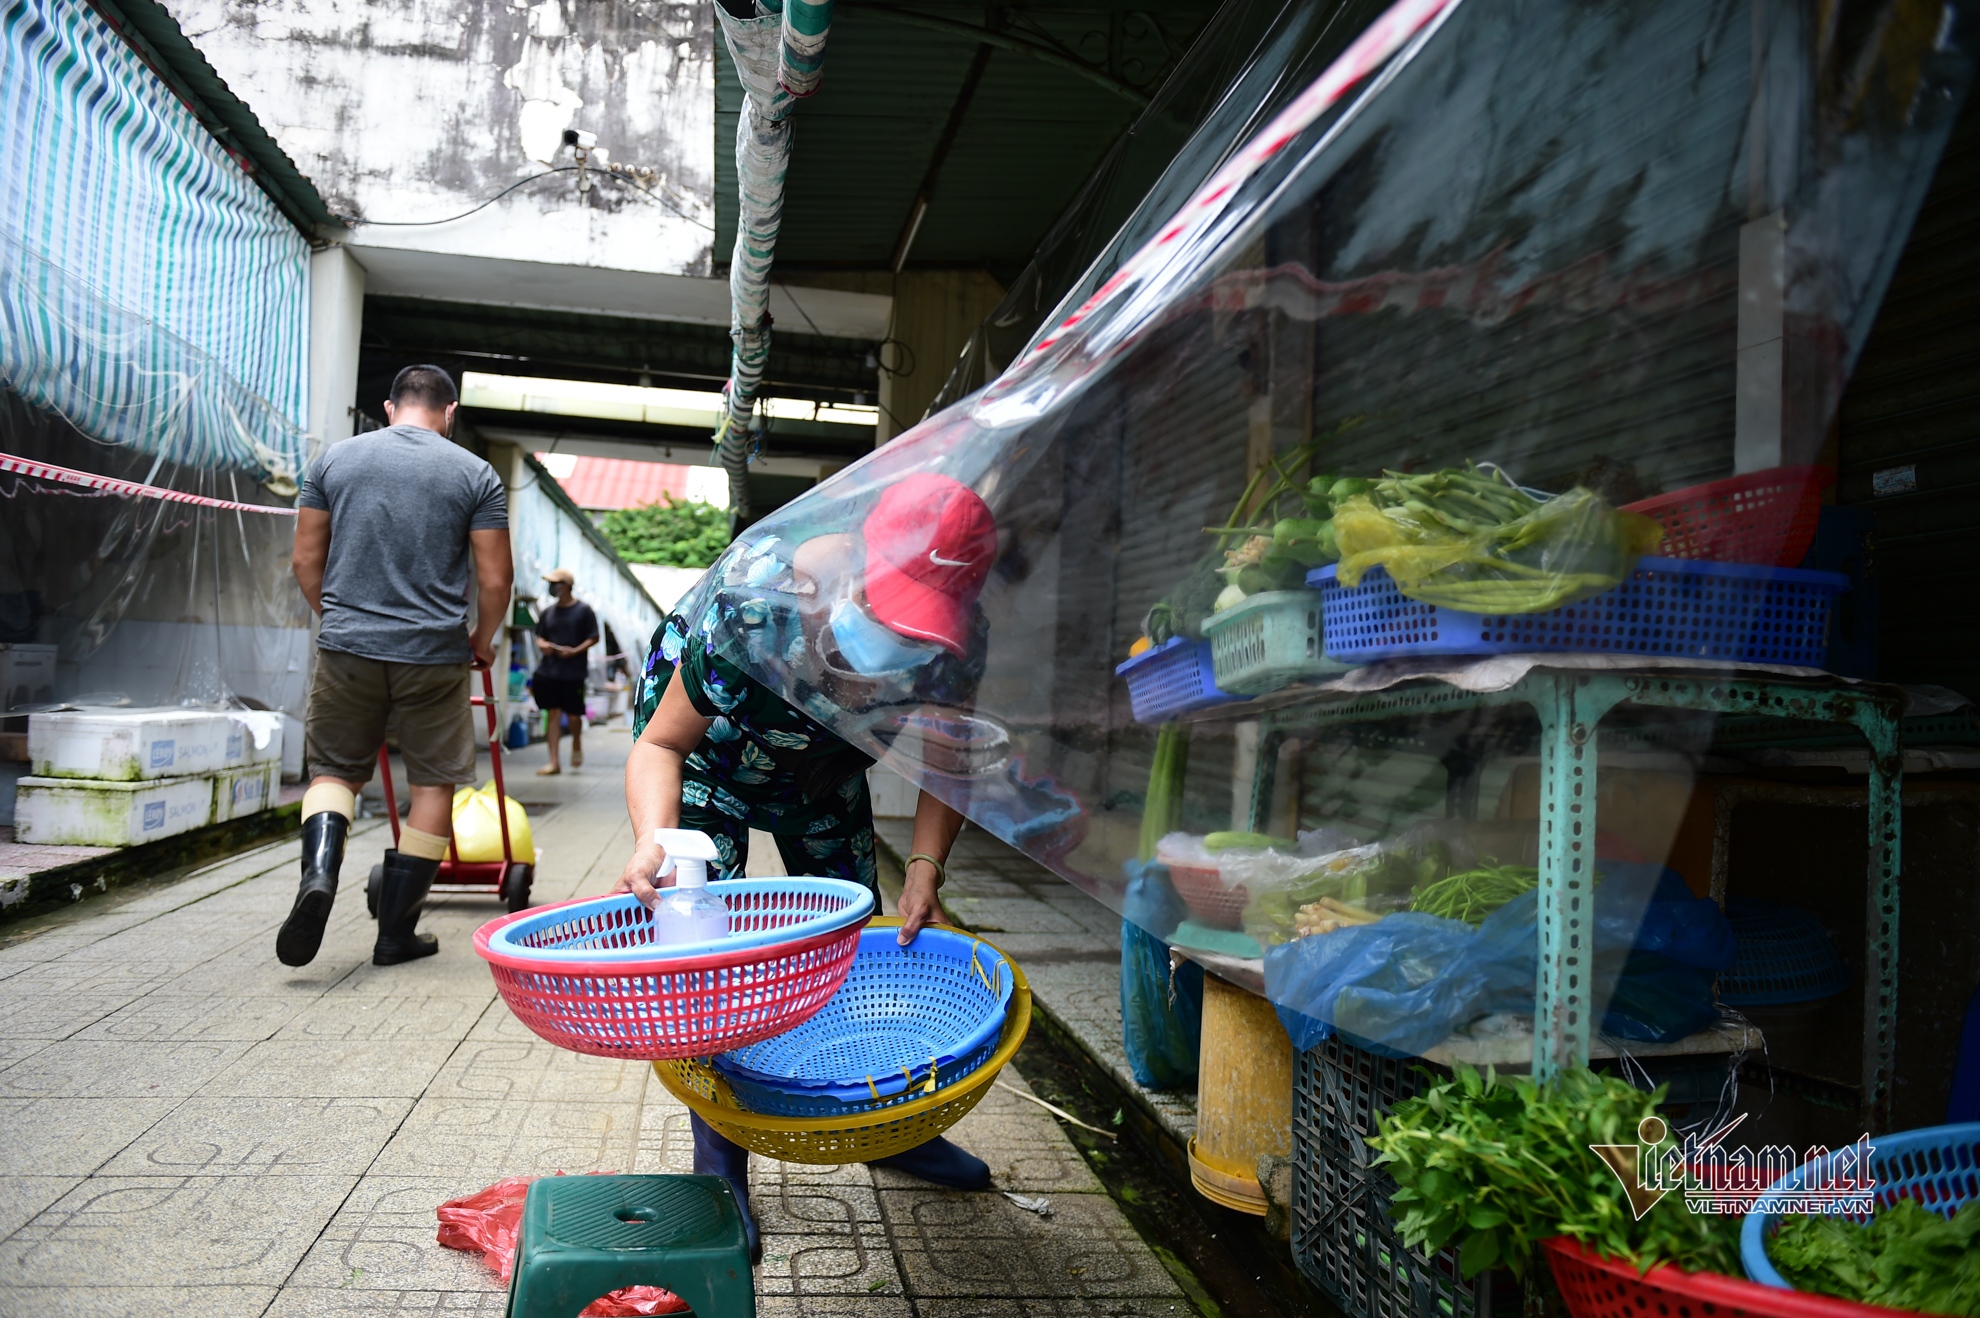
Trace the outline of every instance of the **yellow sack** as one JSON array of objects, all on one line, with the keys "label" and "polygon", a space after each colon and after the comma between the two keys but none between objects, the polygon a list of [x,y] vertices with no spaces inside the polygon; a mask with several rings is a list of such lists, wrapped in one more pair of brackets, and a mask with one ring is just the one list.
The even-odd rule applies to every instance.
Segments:
[{"label": "yellow sack", "polygon": [[[503,859],[502,834],[492,780],[478,788],[463,787],[457,790],[452,802],[452,822],[459,858],[466,862],[495,862]],[[525,808],[511,795],[506,801],[511,856],[517,862],[534,863],[534,851],[529,821]]]},{"label": "yellow sack", "polygon": [[1615,509],[1584,488],[1544,500],[1521,517],[1468,535],[1404,507],[1379,508],[1365,493],[1345,500],[1335,511],[1334,526],[1341,559],[1337,576],[1343,586],[1353,588],[1370,566],[1383,566],[1405,597],[1459,611],[1486,614],[1541,613],[1617,586],[1634,568],[1639,557],[1657,548],[1663,529],[1654,519]]}]

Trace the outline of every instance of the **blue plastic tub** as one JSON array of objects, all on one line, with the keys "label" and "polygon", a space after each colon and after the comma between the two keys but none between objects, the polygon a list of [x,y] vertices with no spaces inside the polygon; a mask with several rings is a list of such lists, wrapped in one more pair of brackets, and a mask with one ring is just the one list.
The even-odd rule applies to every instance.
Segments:
[{"label": "blue plastic tub", "polygon": [[[1869,1162],[1877,1207],[1887,1207],[1901,1198],[1912,1198],[1933,1211],[1949,1216],[1965,1203],[1980,1197],[1980,1122],[1920,1129],[1872,1138]],[[1797,1167],[1774,1184],[1742,1221],[1741,1262],[1749,1280],[1783,1289],[1795,1289],[1773,1268],[1764,1244],[1777,1228],[1781,1214],[1768,1206],[1772,1194],[1797,1192],[1812,1183],[1820,1185],[1840,1154],[1851,1150],[1840,1150],[1823,1159]]]},{"label": "blue plastic tub", "polygon": [[1724,1005],[1745,1007],[1802,1003],[1834,996],[1848,988],[1852,977],[1825,930],[1812,915],[1785,904],[1753,898],[1731,897],[1726,902],[1726,915],[1737,940],[1737,959],[1733,968],[1719,976],[1719,999]]},{"label": "blue plastic tub", "polygon": [[849,1110],[847,1105],[871,1107],[913,1091],[926,1092],[931,1078],[937,1089],[970,1073],[995,1050],[1016,981],[1003,955],[980,940],[952,930],[925,928],[908,948],[899,946],[895,928],[864,930],[856,958],[844,983],[824,1009],[793,1030],[714,1057],[713,1064],[752,1108],[789,1115],[818,1115]]},{"label": "blue plastic tub", "polygon": [[1134,720],[1144,724],[1161,724],[1194,710],[1247,698],[1222,691],[1216,684],[1210,642],[1172,636],[1170,640],[1120,664],[1115,671],[1128,682]]},{"label": "blue plastic tub", "polygon": [[1383,568],[1370,569],[1354,589],[1341,586],[1335,564],[1310,572],[1308,582],[1322,592],[1327,655],[1344,662],[1366,663],[1395,657],[1550,652],[1603,653],[1699,658],[1820,668],[1825,659],[1831,604],[1849,583],[1841,574],[1782,568],[1644,557],[1626,581],[1588,599],[1539,614],[1488,615],[1463,612],[1406,598]]}]

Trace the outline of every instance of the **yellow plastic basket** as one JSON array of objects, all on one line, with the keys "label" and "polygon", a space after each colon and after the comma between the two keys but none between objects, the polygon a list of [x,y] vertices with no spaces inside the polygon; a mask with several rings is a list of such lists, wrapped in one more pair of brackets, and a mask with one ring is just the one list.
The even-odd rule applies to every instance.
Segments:
[{"label": "yellow plastic basket", "polygon": [[[1031,1020],[1031,996],[1026,975],[1006,954],[1015,984],[999,1046],[987,1061],[965,1079],[909,1102],[847,1117],[797,1118],[755,1113],[742,1106],[719,1073],[696,1059],[655,1060],[653,1068],[664,1087],[728,1139],[750,1150],[781,1161],[804,1164],[831,1165],[869,1161],[903,1152],[945,1132],[975,1107],[1023,1041]],[[891,917],[872,920],[869,927],[899,926],[900,920]]]}]

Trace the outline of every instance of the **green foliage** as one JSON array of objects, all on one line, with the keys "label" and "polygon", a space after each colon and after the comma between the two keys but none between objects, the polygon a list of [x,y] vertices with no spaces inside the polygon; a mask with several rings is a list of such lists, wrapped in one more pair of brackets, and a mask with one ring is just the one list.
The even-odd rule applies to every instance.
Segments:
[{"label": "green foliage", "polygon": [[609,512],[598,525],[619,555],[628,562],[690,568],[709,567],[730,542],[728,512],[706,503],[681,500],[669,494],[659,503]]},{"label": "green foliage", "polygon": [[1453,1080],[1439,1082],[1421,1096],[1397,1103],[1381,1121],[1378,1161],[1401,1187],[1393,1202],[1399,1231],[1410,1245],[1431,1253],[1455,1242],[1466,1277],[1493,1266],[1507,1266],[1523,1278],[1535,1267],[1542,1240],[1567,1235],[1600,1254],[1627,1259],[1645,1268],[1657,1263],[1738,1275],[1737,1218],[1691,1214],[1678,1194],[1667,1195],[1636,1221],[1619,1181],[1589,1146],[1637,1144],[1639,1125],[1663,1098],[1585,1069],[1565,1071],[1547,1087],[1458,1066]]},{"label": "green foliage", "polygon": [[1771,1262],[1796,1288],[1869,1304],[1965,1318],[1980,1318],[1980,1200],[1968,1201],[1948,1220],[1908,1198],[1876,1212],[1867,1226],[1826,1216],[1787,1216],[1767,1248]]}]

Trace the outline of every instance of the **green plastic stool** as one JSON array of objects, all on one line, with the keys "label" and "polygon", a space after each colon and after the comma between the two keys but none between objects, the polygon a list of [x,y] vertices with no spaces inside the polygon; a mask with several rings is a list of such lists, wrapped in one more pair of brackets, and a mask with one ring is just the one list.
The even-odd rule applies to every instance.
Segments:
[{"label": "green plastic stool", "polygon": [[692,1174],[541,1177],[530,1186],[524,1207],[507,1310],[508,1318],[573,1318],[592,1301],[613,1290],[632,1285],[662,1286],[690,1304],[697,1318],[755,1318],[754,1288],[744,1224],[729,1185],[720,1178]]}]

